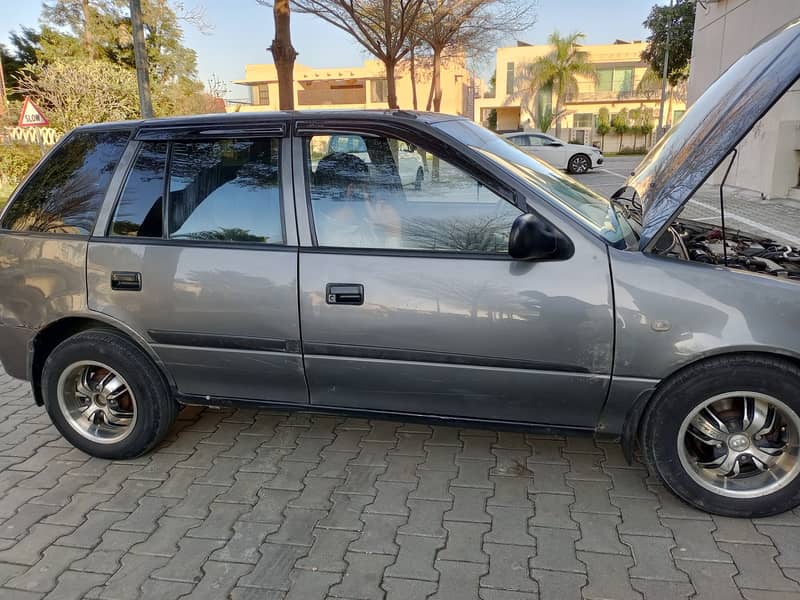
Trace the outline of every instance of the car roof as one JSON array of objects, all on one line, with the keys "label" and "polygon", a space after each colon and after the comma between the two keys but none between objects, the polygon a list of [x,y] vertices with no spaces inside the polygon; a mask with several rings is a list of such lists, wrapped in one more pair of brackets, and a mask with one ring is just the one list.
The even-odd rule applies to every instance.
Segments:
[{"label": "car roof", "polygon": [[377,122],[395,122],[400,119],[428,124],[433,124],[445,121],[465,119],[464,117],[442,113],[400,110],[366,110],[268,111],[253,111],[233,113],[216,113],[199,115],[145,119],[92,124],[81,126],[77,130],[90,130],[172,128],[186,126],[226,125],[237,126],[274,121],[281,122],[305,119],[322,120],[373,120]]}]

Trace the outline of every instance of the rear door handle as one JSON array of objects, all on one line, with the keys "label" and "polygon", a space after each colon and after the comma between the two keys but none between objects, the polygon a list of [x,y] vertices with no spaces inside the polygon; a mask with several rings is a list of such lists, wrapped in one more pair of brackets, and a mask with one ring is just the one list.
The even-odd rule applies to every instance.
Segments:
[{"label": "rear door handle", "polygon": [[326,300],[328,304],[363,305],[364,301],[364,287],[362,284],[342,283],[331,283],[326,285]]},{"label": "rear door handle", "polygon": [[116,271],[111,272],[111,290],[130,291],[141,291],[142,287],[142,277],[140,272]]}]

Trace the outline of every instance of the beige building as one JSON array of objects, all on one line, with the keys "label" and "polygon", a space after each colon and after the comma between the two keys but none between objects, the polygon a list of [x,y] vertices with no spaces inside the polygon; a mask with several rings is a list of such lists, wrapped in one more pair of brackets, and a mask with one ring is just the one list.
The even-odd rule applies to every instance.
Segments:
[{"label": "beige building", "polygon": [[[637,90],[647,68],[640,55],[647,45],[641,41],[629,42],[618,40],[614,44],[582,46],[597,69],[597,79],[578,76],[578,93],[565,102],[566,115],[562,121],[562,137],[566,140],[575,140],[589,144],[600,141],[596,133],[597,117],[601,108],[606,107],[612,116],[622,109],[637,109],[643,106],[651,109],[657,124],[660,95],[660,89]],[[535,114],[548,108],[554,109],[556,99],[551,91],[544,89],[526,103],[516,95],[525,83],[520,80],[526,66],[553,49],[548,45],[529,45],[520,43],[515,47],[497,48],[495,97],[476,99],[474,121],[487,124],[490,112],[497,110],[497,131],[511,131],[523,129],[535,129]],[[668,126],[684,113],[685,103],[673,97],[665,112],[665,122]],[[606,136],[604,147],[610,151],[619,148],[619,137],[612,133]],[[634,139],[632,135],[624,135],[623,145],[632,146]],[[636,145],[640,146],[641,135]]]},{"label": "beige building", "polygon": [[[360,67],[326,68],[314,68],[296,63],[294,69],[294,95],[295,107],[300,110],[327,109],[378,109],[387,107],[387,81],[383,64],[377,60],[368,60]],[[445,61],[442,70],[442,80],[443,94],[441,112],[453,114],[471,116],[473,111],[472,102],[475,83],[462,58]],[[245,79],[233,82],[248,87],[250,94],[249,103],[228,106],[228,111],[278,110],[278,85],[275,64],[250,64],[245,66]],[[399,107],[403,109],[413,109],[413,95],[409,65],[406,60],[398,66],[396,73],[396,85]],[[416,69],[418,107],[425,108],[431,79],[430,70],[421,65]]]},{"label": "beige building", "polygon": [[[688,92],[689,105],[696,100],[723,71],[761,39],[782,25],[800,17],[800,0],[720,0],[706,2],[697,6]],[[792,197],[800,200],[800,84],[796,84],[769,112],[738,146],[739,154],[728,179],[731,185],[761,192],[768,197]]]}]

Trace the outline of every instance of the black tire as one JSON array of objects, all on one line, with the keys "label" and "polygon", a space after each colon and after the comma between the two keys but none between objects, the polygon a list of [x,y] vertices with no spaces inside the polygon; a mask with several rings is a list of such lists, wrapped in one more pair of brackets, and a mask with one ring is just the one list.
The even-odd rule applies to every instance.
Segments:
[{"label": "black tire", "polygon": [[418,191],[422,189],[422,185],[424,180],[424,171],[422,167],[419,167],[417,171],[415,180],[414,185],[414,190]]},{"label": "black tire", "polygon": [[[171,396],[163,375],[146,354],[134,343],[123,335],[112,330],[102,329],[92,329],[77,334],[64,341],[53,350],[45,362],[41,380],[44,403],[51,420],[59,431],[72,445],[93,456],[108,459],[128,459],[144,454],[153,448],[165,437],[176,418],[180,406]],[[80,434],[70,425],[58,400],[59,379],[64,371],[80,361],[94,361],[107,365],[123,377],[136,399],[136,420],[125,438],[116,443],[96,443]]]},{"label": "black tire", "polygon": [[583,174],[587,172],[591,169],[591,159],[586,154],[576,154],[569,159],[567,169],[570,173],[577,174]]},{"label": "black tire", "polygon": [[[777,399],[797,415],[800,415],[800,369],[786,361],[761,355],[744,354],[710,359],[685,369],[666,381],[657,391],[642,419],[640,443],[647,462],[651,468],[674,493],[688,503],[704,511],[726,516],[753,518],[773,515],[787,511],[800,504],[800,477],[794,469],[788,471],[782,487],[770,492],[759,492],[758,478],[752,481],[755,497],[732,497],[721,490],[717,493],[698,483],[697,474],[693,476],[681,460],[681,451],[685,458],[691,454],[679,449],[682,425],[694,411],[710,399],[729,393],[734,397],[741,397],[734,392],[747,392]],[[719,454],[729,453],[730,437],[727,442],[719,444]],[[686,433],[690,446],[697,443]],[[758,476],[754,461],[750,467]],[[730,435],[739,430],[729,427]],[[708,443],[698,446],[702,449],[709,447]],[[726,479],[726,485],[735,483]]]}]

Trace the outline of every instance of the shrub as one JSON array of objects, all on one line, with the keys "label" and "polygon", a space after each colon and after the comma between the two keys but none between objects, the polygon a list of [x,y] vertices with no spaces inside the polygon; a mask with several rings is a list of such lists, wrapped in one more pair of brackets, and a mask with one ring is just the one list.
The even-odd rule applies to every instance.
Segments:
[{"label": "shrub", "polygon": [[10,144],[0,144],[0,185],[15,187],[33,166],[38,162],[41,157],[41,151],[37,145],[29,144],[14,143]]}]

